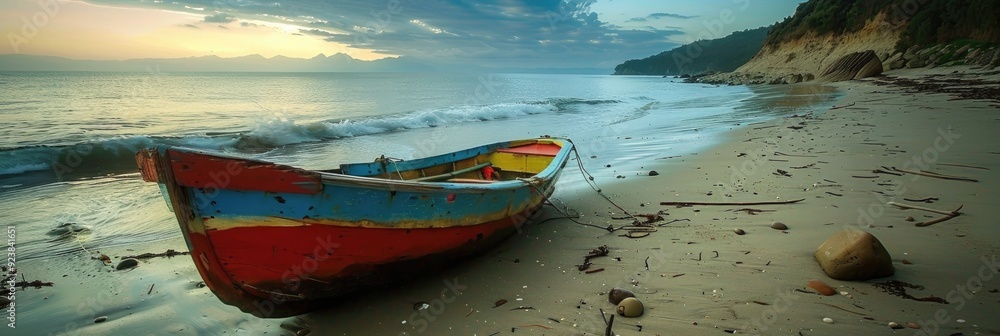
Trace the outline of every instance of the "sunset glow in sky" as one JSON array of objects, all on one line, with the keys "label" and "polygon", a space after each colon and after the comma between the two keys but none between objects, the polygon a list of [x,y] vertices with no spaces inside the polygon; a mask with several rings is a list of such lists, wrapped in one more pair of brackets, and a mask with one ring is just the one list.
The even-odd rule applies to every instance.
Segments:
[{"label": "sunset glow in sky", "polygon": [[500,67],[608,67],[627,59],[645,57],[703,37],[718,38],[735,31],[767,25],[793,13],[798,0],[759,1],[741,0],[685,0],[669,1],[609,0],[470,1],[458,0],[295,0],[268,2],[245,0],[73,0],[3,0],[0,4],[0,30],[4,37],[0,54],[34,54],[89,59],[173,58],[212,55],[231,57],[258,54],[268,57],[279,55],[302,58],[343,53],[364,61],[399,55],[438,63],[457,62]]}]

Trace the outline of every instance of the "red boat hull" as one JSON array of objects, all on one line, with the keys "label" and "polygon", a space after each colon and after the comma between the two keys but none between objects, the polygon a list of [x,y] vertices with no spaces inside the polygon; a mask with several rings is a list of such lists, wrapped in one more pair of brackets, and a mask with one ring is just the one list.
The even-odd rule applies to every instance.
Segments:
[{"label": "red boat hull", "polygon": [[[292,227],[258,226],[206,231],[207,235],[189,234],[194,259],[208,286],[225,302],[259,317],[279,317],[295,315],[332,304],[332,301],[316,301],[315,298],[328,298],[376,286],[399,282],[413,275],[438,270],[465,257],[473,256],[494,246],[516,232],[541,206],[535,206],[522,216],[516,216],[472,226],[422,229],[377,229],[316,224]],[[303,242],[294,245],[286,242]]]}]

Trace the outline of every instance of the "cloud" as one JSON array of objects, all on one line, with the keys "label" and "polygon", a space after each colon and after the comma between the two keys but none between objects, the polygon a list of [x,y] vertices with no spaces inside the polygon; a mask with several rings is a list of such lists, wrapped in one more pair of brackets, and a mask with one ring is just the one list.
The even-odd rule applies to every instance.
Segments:
[{"label": "cloud", "polygon": [[327,37],[332,37],[338,35],[338,34],[333,33],[323,30],[317,29],[313,29],[307,30],[303,29],[299,31],[301,32],[300,33],[304,34],[320,36]]},{"label": "cloud", "polygon": [[199,29],[201,28],[197,26],[192,24],[185,24],[180,26],[187,28]]},{"label": "cloud", "polygon": [[669,13],[658,12],[656,13],[652,13],[647,16],[647,18],[654,19],[666,18],[687,19],[696,18],[699,16],[687,16],[679,14]]},{"label": "cloud", "polygon": [[[605,22],[590,8],[596,0],[533,0],[529,1],[481,0],[372,1],[368,0],[285,0],[278,2],[265,2],[234,0],[174,0],[157,5],[183,11],[183,6],[204,7],[221,13],[204,17],[204,21],[222,24],[238,21],[231,13],[239,13],[240,18],[295,25],[308,28],[294,32],[319,37],[327,41],[389,55],[398,55],[436,63],[462,62],[492,67],[584,67],[620,62],[627,59],[645,57],[678,46],[670,37],[685,34],[680,29],[636,29],[617,26]],[[127,0],[92,0],[109,4]],[[658,18],[669,13],[654,13]],[[249,26],[247,22],[241,21],[240,25]]]},{"label": "cloud", "polygon": [[236,17],[226,13],[218,13],[220,14],[209,15],[204,18],[204,22],[211,23],[220,23],[224,24],[231,23],[237,21]]},{"label": "cloud", "polygon": [[647,19],[642,17],[635,17],[625,21],[628,22],[643,22],[647,21]]}]

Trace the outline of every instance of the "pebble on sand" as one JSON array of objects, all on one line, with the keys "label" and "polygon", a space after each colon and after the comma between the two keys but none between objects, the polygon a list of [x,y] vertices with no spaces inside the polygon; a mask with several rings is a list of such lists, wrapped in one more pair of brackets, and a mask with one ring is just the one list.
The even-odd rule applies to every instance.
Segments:
[{"label": "pebble on sand", "polygon": [[889,322],[888,325],[891,329],[901,329],[904,327],[899,324],[895,322]]},{"label": "pebble on sand", "polygon": [[620,288],[613,288],[608,294],[609,302],[616,305],[622,302],[625,298],[635,297],[634,293],[628,290]]},{"label": "pebble on sand", "polygon": [[834,320],[832,318],[826,317],[828,318],[823,318],[823,322],[826,323],[830,324],[834,323]]},{"label": "pebble on sand", "polygon": [[908,322],[907,321],[906,326],[913,329],[920,329],[920,325],[918,323],[914,322]]},{"label": "pebble on sand", "polygon": [[772,229],[781,230],[787,230],[788,228],[789,227],[785,224],[780,222],[773,222],[771,226]]},{"label": "pebble on sand", "polygon": [[813,279],[808,282],[807,286],[822,295],[827,296],[831,296],[837,293],[835,289],[828,285],[817,279]]},{"label": "pebble on sand", "polygon": [[915,219],[913,217],[909,216],[907,216],[904,220],[908,222],[913,222]]},{"label": "pebble on sand", "polygon": [[131,258],[127,258],[123,260],[116,266],[116,270],[121,270],[130,269],[135,267],[139,264],[138,260]]},{"label": "pebble on sand", "polygon": [[644,307],[642,303],[637,299],[633,297],[629,297],[621,301],[617,307],[617,311],[619,315],[627,317],[637,317],[643,314]]},{"label": "pebble on sand", "polygon": [[95,317],[94,323],[100,323],[104,322],[109,318],[106,316],[101,316],[96,318]]},{"label": "pebble on sand", "polygon": [[649,171],[648,175],[651,176],[656,176],[660,174],[656,171],[654,170],[650,170],[652,171]]},{"label": "pebble on sand", "polygon": [[734,232],[738,235],[743,235],[747,233],[742,229],[736,228],[738,229],[734,229]]}]

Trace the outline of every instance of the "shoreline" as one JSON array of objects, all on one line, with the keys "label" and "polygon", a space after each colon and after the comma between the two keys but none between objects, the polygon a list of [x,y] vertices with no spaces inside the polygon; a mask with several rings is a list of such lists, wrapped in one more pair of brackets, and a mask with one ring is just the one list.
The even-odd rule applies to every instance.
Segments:
[{"label": "shoreline", "polygon": [[[888,322],[920,324],[920,328],[894,331],[905,334],[1000,334],[1000,324],[990,313],[1000,309],[1000,280],[981,270],[1000,252],[1000,229],[991,222],[1000,215],[998,181],[991,178],[1000,165],[1000,147],[989,131],[1000,119],[985,112],[997,110],[996,101],[954,100],[946,94],[908,94],[901,88],[873,84],[878,78],[832,84],[845,93],[836,100],[837,109],[738,126],[726,132],[717,144],[678,158],[631,163],[645,171],[658,170],[659,176],[634,176],[616,166],[589,168],[606,195],[632,213],[660,214],[666,224],[644,238],[633,239],[559,218],[533,224],[486,254],[443,271],[386,288],[341,298],[345,302],[329,309],[285,319],[259,319],[222,304],[203,286],[189,256],[146,259],[135,269],[124,272],[92,267],[96,261],[77,255],[69,271],[62,260],[40,260],[43,273],[27,277],[56,282],[56,286],[18,292],[19,319],[27,330],[89,334],[148,333],[153,330],[183,334],[297,334],[306,329],[313,335],[350,335],[541,334],[604,335],[605,326],[600,312],[614,313],[606,294],[612,287],[630,288],[645,305],[646,313],[638,318],[615,317],[613,331],[621,335],[740,333],[806,335],[891,334]],[[892,256],[896,275],[864,283],[827,279],[812,257],[814,251],[827,237],[848,227],[860,228],[877,236]],[[630,221],[612,219],[622,213],[586,187],[559,185],[555,197],[583,216],[578,221],[620,227]],[[963,216],[927,227],[913,227],[904,217],[924,218],[925,213],[900,210],[884,205],[890,199],[937,197],[931,208],[948,210],[964,203]],[[661,207],[662,201],[773,201],[805,198],[803,203],[752,207],[768,211],[754,215],[734,211],[738,206]],[[977,178],[979,183],[870,173],[880,166],[906,166]],[[893,279],[925,287],[909,293],[918,297],[935,296],[947,299],[949,304],[913,301],[884,293],[870,284]],[[607,244],[611,255],[591,260],[604,271],[589,274],[576,270],[588,250]],[[145,245],[142,252],[187,251],[182,238],[178,237]],[[817,278],[848,295],[821,296],[809,293],[806,282]],[[888,73],[911,78],[948,73],[961,67],[927,70]],[[122,246],[101,251],[116,261],[139,246]],[[956,288],[976,283],[983,288],[970,294]],[[769,228],[775,220],[787,224],[785,232]],[[554,209],[546,208],[541,219],[561,216]],[[53,325],[30,325],[55,317]],[[414,311],[416,303],[428,303],[428,309]],[[957,164],[987,168],[983,170],[942,164]],[[107,322],[93,323],[97,316],[108,316]],[[571,163],[564,175],[577,174]],[[612,177],[619,173],[629,175],[620,181]],[[996,81],[1000,75],[977,76]],[[779,168],[792,176],[774,175]],[[881,175],[877,178],[853,178],[866,175]],[[600,141],[627,141],[608,137]]]}]

